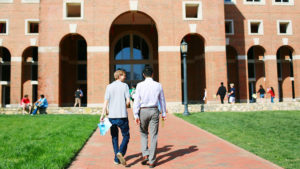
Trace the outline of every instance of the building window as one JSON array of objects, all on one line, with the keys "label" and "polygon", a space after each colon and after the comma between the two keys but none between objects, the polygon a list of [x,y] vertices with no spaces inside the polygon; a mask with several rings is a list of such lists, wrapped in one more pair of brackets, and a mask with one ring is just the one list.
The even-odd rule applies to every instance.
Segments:
[{"label": "building window", "polygon": [[0,0],[0,3],[13,3],[13,0]]},{"label": "building window", "polygon": [[263,29],[263,21],[261,20],[249,20],[248,22],[248,26],[249,34],[252,35],[262,35],[264,34]]},{"label": "building window", "polygon": [[265,0],[244,0],[244,4],[249,5],[265,5]]},{"label": "building window", "polygon": [[25,35],[38,35],[39,31],[39,20],[37,19],[26,19],[25,22]]},{"label": "building window", "polygon": [[6,19],[0,19],[0,35],[8,35],[8,20]]},{"label": "building window", "polygon": [[70,20],[75,19],[75,20],[78,19],[83,19],[83,12],[84,14],[83,5],[83,0],[64,0],[64,19],[72,19]]},{"label": "building window", "polygon": [[22,0],[22,3],[40,3],[40,0]]},{"label": "building window", "polygon": [[234,21],[230,19],[226,19],[225,22],[225,29],[226,35],[233,35],[234,33]]},{"label": "building window", "polygon": [[275,5],[294,5],[294,0],[272,0],[272,4]]},{"label": "building window", "polygon": [[227,4],[236,4],[236,0],[224,0],[224,3]]},{"label": "building window", "polygon": [[202,3],[199,1],[184,1],[183,4],[183,19],[186,20],[201,20],[202,18]]},{"label": "building window", "polygon": [[280,20],[278,21],[277,22],[277,29],[278,35],[292,35],[292,24],[290,20]]}]

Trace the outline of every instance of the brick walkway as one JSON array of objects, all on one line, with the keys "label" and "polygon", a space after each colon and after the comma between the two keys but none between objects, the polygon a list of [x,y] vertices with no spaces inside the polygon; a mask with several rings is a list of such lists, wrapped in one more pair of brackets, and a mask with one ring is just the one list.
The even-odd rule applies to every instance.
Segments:
[{"label": "brick walkway", "polygon": [[[157,161],[157,166],[154,168],[161,169],[220,169],[224,168],[231,169],[271,169],[280,168],[272,163],[250,153],[221,139],[178,118],[173,115],[169,114],[168,118],[163,128],[160,124],[159,133]],[[113,152],[110,133],[104,136],[100,136],[98,129],[86,144],[69,168],[74,169],[98,169],[125,168],[121,165],[113,165]],[[131,137],[126,156],[127,164],[129,164],[131,169],[148,168],[148,166],[142,166],[140,163],[141,158],[140,147],[140,140],[138,128],[134,123],[131,113],[130,113],[130,129]]]}]

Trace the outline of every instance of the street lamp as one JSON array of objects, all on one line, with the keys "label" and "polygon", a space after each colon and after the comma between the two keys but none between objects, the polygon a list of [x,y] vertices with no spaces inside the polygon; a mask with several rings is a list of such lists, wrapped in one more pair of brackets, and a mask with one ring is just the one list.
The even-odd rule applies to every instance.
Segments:
[{"label": "street lamp", "polygon": [[184,40],[184,38],[180,46],[181,51],[183,58],[183,68],[184,74],[183,72],[184,80],[184,106],[185,106],[183,114],[184,116],[188,116],[190,113],[188,111],[188,99],[187,82],[187,68],[186,57],[188,49],[188,45]]}]

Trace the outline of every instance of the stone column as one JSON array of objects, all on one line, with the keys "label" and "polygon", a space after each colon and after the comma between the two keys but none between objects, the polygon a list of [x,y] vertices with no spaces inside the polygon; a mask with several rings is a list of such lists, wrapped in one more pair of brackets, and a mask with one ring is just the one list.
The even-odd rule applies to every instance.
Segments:
[{"label": "stone column", "polygon": [[299,88],[300,84],[300,55],[297,55],[293,56],[293,64],[294,78],[295,94],[295,99],[298,101],[300,101],[300,86]]},{"label": "stone column", "polygon": [[238,77],[239,86],[240,102],[243,103],[247,103],[249,99],[248,84],[248,70],[247,59],[247,55],[238,55],[238,69],[239,79]]},{"label": "stone column", "polygon": [[278,102],[279,94],[278,79],[277,68],[277,64],[276,55],[265,55],[264,58],[265,68],[266,88],[273,87],[275,92],[275,102]]},{"label": "stone column", "polygon": [[21,75],[22,65],[22,57],[20,56],[15,56],[11,57],[11,69],[10,86],[10,104],[12,107],[16,107],[20,104],[21,96],[22,98],[21,94],[22,84],[21,79],[22,73]]}]

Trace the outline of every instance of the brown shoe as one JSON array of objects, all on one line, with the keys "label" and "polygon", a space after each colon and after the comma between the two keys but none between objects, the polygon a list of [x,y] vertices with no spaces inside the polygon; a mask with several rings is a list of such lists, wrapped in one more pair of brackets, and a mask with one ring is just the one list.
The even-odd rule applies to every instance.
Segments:
[{"label": "brown shoe", "polygon": [[126,161],[122,154],[119,152],[118,154],[117,152],[117,157],[122,165],[126,166],[126,164],[127,166]]},{"label": "brown shoe", "polygon": [[143,157],[142,160],[141,164],[144,165],[146,165],[149,159],[147,158],[150,156],[147,155]]},{"label": "brown shoe", "polygon": [[151,164],[149,164],[149,168],[154,168],[155,167],[155,163]]}]

